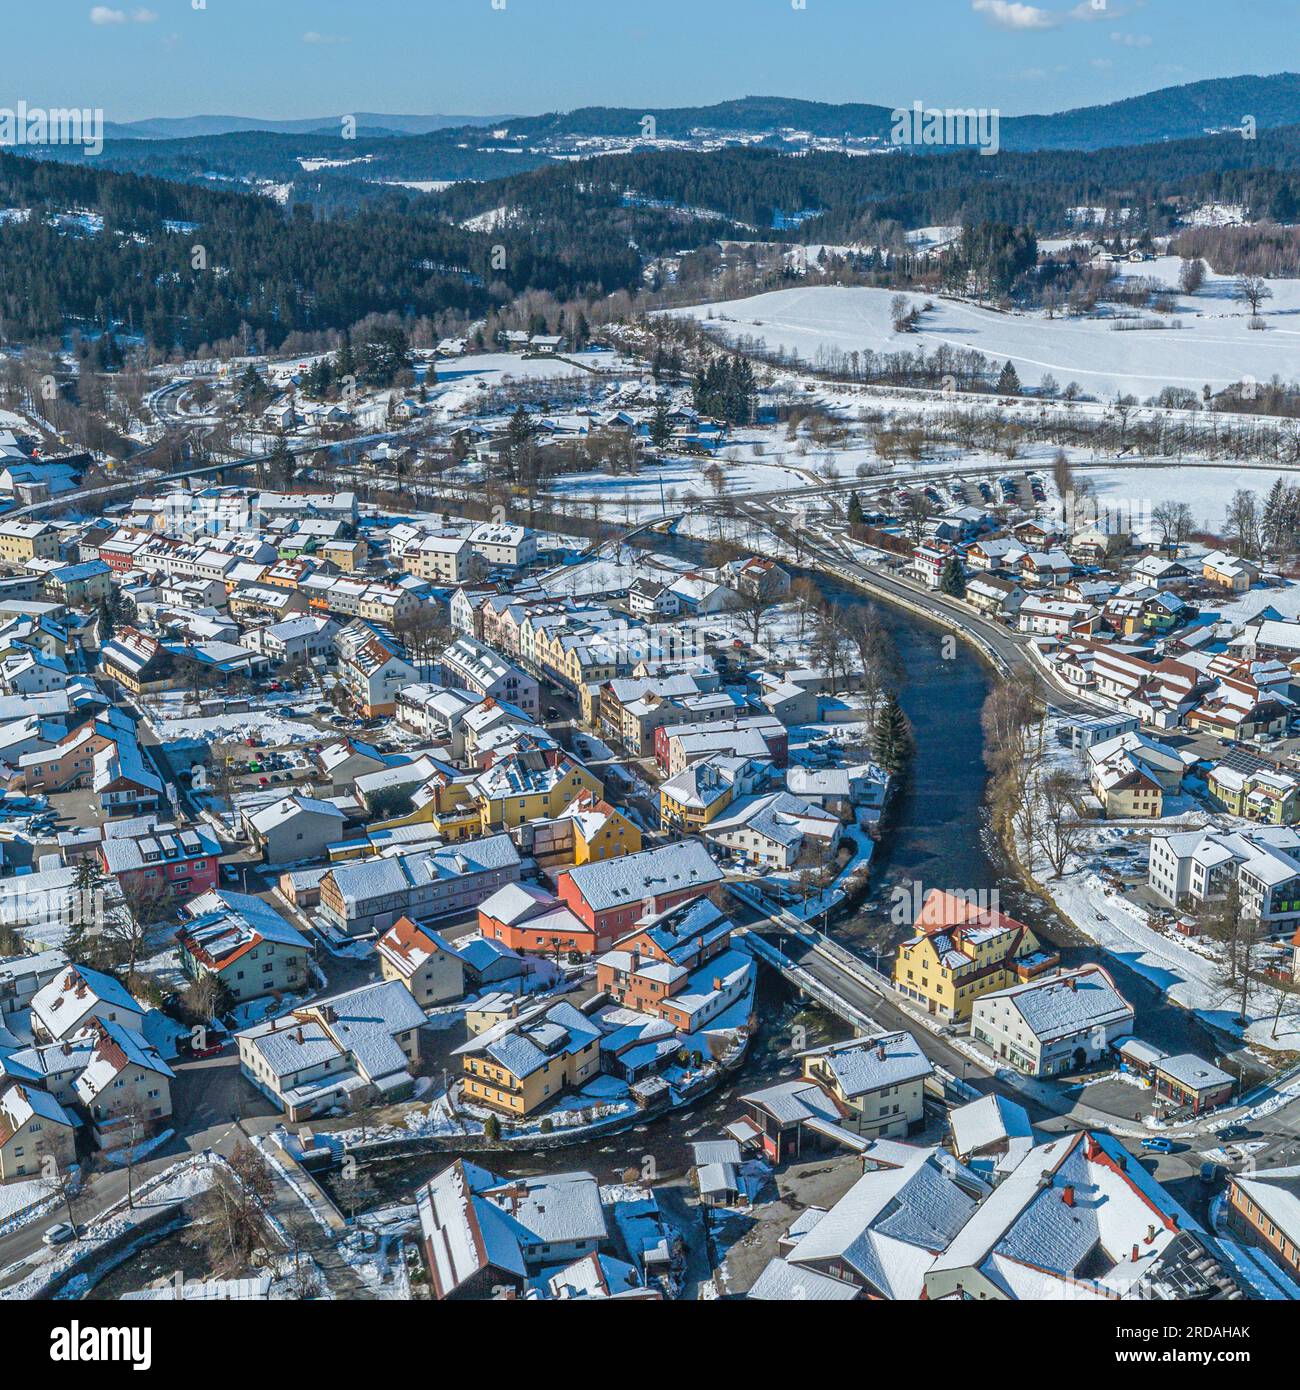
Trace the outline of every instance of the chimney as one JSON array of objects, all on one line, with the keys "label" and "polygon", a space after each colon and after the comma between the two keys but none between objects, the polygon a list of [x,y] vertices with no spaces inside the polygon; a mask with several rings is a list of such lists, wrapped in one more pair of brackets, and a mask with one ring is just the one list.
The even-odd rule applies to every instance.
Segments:
[{"label": "chimney", "polygon": [[723,982],[721,977],[714,977],[712,984],[712,988],[716,991],[721,991],[723,987]]},{"label": "chimney", "polygon": [[1071,992],[1077,992],[1078,980],[1077,975],[1071,975],[1069,982]]},{"label": "chimney", "polygon": [[883,1044],[877,1044],[876,1053],[877,1060],[882,1062],[886,1060],[886,1051]]},{"label": "chimney", "polygon": [[1151,1245],[1154,1241],[1157,1229],[1154,1224],[1150,1224],[1147,1229],[1147,1233],[1144,1242],[1147,1245]]},{"label": "chimney", "polygon": [[1062,1199],[1065,1206],[1069,1208],[1073,1208],[1075,1204],[1075,1188],[1071,1185],[1065,1185],[1062,1191]]},{"label": "chimney", "polygon": [[1139,1261],[1140,1255],[1140,1247],[1135,1243],[1132,1247],[1131,1258],[1131,1262],[1136,1263]]}]

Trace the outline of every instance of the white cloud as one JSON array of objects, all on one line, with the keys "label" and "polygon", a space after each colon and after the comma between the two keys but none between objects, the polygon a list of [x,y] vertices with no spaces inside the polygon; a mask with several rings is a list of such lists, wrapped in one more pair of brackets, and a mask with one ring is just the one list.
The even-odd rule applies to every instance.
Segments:
[{"label": "white cloud", "polygon": [[1111,37],[1113,42],[1132,48],[1145,48],[1150,46],[1153,41],[1150,35],[1112,32]]},{"label": "white cloud", "polygon": [[302,42],[311,45],[329,45],[344,44],[350,41],[344,36],[326,34],[316,31],[306,31],[302,37]]},{"label": "white cloud", "polygon": [[1060,16],[1036,6],[1019,2],[1019,0],[972,0],[972,9],[977,13],[984,15],[989,22],[999,27],[1017,31],[1050,29],[1060,24]]},{"label": "white cloud", "polygon": [[158,12],[145,8],[137,8],[129,12],[104,5],[95,5],[90,12],[90,22],[98,26],[118,26],[130,23],[146,24],[156,22],[159,17]]}]

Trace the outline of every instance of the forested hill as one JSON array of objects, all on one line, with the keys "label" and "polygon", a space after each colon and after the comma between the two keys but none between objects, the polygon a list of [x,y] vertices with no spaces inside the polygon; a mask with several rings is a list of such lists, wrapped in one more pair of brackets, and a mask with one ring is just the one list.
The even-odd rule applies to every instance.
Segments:
[{"label": "forested hill", "polygon": [[767,150],[649,151],[548,167],[512,179],[448,189],[432,200],[451,219],[462,220],[491,209],[510,208],[520,222],[585,217],[589,228],[605,209],[627,201],[713,214],[770,236],[780,214],[819,212],[800,226],[798,235],[809,241],[844,241],[886,220],[908,227],[986,221],[1033,226],[1045,233],[1067,232],[1072,210],[1083,206],[1134,208],[1134,226],[1155,232],[1171,229],[1180,208],[1200,202],[1241,202],[1256,214],[1290,222],[1300,208],[1300,126],[1264,132],[1253,142],[1228,134],[1121,150],[1003,153],[993,160],[968,151],[923,159],[893,155],[863,158],[827,153],[792,159]]},{"label": "forested hill", "polygon": [[[613,291],[637,283],[641,262],[622,231],[595,229],[575,244],[503,231],[489,236],[448,224],[431,212],[370,209],[347,215],[324,216],[303,205],[288,211],[271,200],[88,167],[41,162],[0,153],[0,333],[19,341],[61,333],[69,320],[141,334],[155,347],[191,349],[252,330],[276,346],[292,332],[347,328],[368,314],[388,312],[435,317],[446,310],[477,314],[531,288],[562,296]],[[493,266],[493,246],[506,248],[500,266]]]}]

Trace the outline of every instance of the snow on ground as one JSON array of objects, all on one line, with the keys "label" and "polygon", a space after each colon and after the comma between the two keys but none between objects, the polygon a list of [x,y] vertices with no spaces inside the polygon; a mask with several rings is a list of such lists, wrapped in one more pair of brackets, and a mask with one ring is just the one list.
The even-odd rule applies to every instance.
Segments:
[{"label": "snow on ground", "polygon": [[1102,510],[1147,518],[1155,505],[1166,501],[1188,502],[1196,525],[1213,532],[1221,532],[1233,493],[1242,489],[1255,492],[1261,504],[1279,476],[1289,485],[1295,483],[1296,472],[1265,468],[1193,465],[1182,463],[1165,467],[1084,467],[1077,476],[1086,481]]},{"label": "snow on ground", "polygon": [[[791,289],[683,310],[731,341],[763,339],[769,349],[795,353],[812,365],[825,351],[932,352],[941,345],[975,350],[996,361],[1013,360],[1023,383],[1036,385],[1049,373],[1062,385],[1076,380],[1085,392],[1102,399],[1129,392],[1145,400],[1169,384],[1197,391],[1207,383],[1218,389],[1249,376],[1259,381],[1300,379],[1300,328],[1293,319],[1300,306],[1300,280],[1270,280],[1273,297],[1262,308],[1267,331],[1252,331],[1243,305],[1232,297],[1232,278],[1211,274],[1196,297],[1177,296],[1174,314],[1141,313],[1139,322],[1166,327],[1137,331],[1115,331],[1113,314],[1090,318],[1048,317],[1041,313],[1012,314],[918,293],[907,296],[918,309],[930,301],[934,309],[922,314],[916,332],[897,334],[892,328],[891,289],[821,286]],[[1122,268],[1123,278],[1144,277],[1175,285],[1178,259],[1168,257]]]}]

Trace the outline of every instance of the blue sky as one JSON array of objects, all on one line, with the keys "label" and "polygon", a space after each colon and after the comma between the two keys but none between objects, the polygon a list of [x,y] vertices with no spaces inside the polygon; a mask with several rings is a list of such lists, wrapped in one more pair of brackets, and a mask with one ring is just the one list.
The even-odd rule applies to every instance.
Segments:
[{"label": "blue sky", "polygon": [[482,114],[531,113],[597,103],[637,107],[700,104],[748,94],[787,95],[824,100],[997,106],[1006,114],[1065,109],[1209,77],[1300,68],[1300,0],[932,0],[142,0],[5,2],[0,10],[0,104],[102,106],[109,119],[233,113],[279,119],[370,111]]}]

